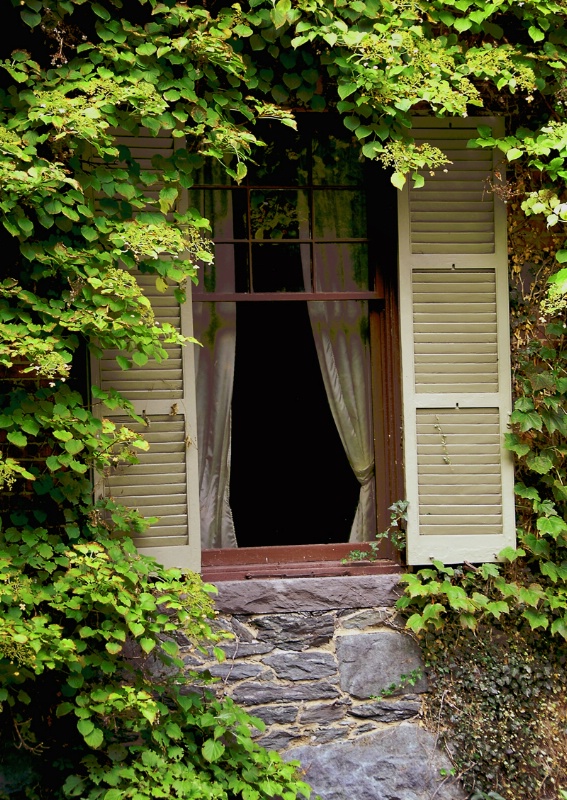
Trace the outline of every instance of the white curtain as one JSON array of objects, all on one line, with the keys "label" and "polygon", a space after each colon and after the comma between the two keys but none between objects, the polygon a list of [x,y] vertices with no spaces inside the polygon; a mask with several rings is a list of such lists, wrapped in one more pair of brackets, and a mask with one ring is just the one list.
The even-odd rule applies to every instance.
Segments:
[{"label": "white curtain", "polygon": [[[223,292],[234,292],[234,253],[232,245],[216,245],[214,264],[203,264],[199,278],[200,285],[195,295],[204,299],[193,303],[194,335],[202,346],[195,346],[196,358],[197,425],[199,461],[199,483],[201,522],[201,544],[203,549],[236,547],[237,543],[229,500],[230,477],[231,409],[233,387],[236,337],[236,304],[232,302],[207,302],[205,290]],[[204,190],[198,196],[201,213],[214,223],[216,238],[233,238],[232,204],[229,190]],[[226,180],[221,169],[216,167],[214,175],[207,176],[210,183]]]},{"label": "white curtain", "polygon": [[[348,300],[307,302],[315,344],[329,405],[349,463],[361,487],[359,499],[348,541],[359,542],[371,540],[376,533],[375,471],[372,414],[368,305],[366,301]],[[354,291],[367,287],[368,264],[366,246],[328,242],[314,245],[316,290],[329,292]],[[352,218],[356,204],[345,202],[346,194],[327,191],[320,193],[315,204],[315,211],[331,238],[352,235],[359,221]],[[302,250],[304,279],[306,288],[311,286],[311,268]],[[325,233],[318,229],[317,234],[322,238]]]},{"label": "white curtain", "polygon": [[368,318],[367,305],[364,301],[349,300],[345,301],[316,301],[308,303],[310,318],[318,357],[327,396],[333,417],[350,465],[361,486],[358,504],[349,538],[352,543],[370,540],[376,534],[376,510],[374,472],[374,458],[370,385],[370,363],[367,330]]}]

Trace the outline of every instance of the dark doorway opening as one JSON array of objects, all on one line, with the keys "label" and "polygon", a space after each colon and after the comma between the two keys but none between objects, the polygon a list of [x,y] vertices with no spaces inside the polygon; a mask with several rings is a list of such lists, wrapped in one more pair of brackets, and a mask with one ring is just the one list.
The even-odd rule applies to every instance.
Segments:
[{"label": "dark doorway opening", "polygon": [[232,412],[232,446],[230,500],[239,547],[336,543],[347,541],[358,502],[360,486],[348,462],[329,407],[317,357],[306,302],[273,302],[237,303],[236,352]]}]

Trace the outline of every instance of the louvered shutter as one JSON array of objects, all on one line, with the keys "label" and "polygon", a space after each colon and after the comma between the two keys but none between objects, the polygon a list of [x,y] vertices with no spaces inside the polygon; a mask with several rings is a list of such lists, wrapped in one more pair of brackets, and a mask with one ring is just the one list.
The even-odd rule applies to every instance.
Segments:
[{"label": "louvered shutter", "polygon": [[434,557],[446,563],[491,561],[506,546],[514,543],[513,467],[510,455],[502,446],[511,407],[506,224],[504,205],[489,188],[494,177],[495,157],[491,150],[467,149],[467,141],[476,136],[478,124],[489,125],[500,134],[501,120],[481,118],[446,120],[421,118],[414,121],[416,141],[433,144],[444,151],[453,163],[426,176],[425,186],[419,189],[406,187],[399,198],[399,251],[405,482],[408,507],[407,555],[409,564],[426,564]]},{"label": "louvered shutter", "polygon": [[[160,517],[144,534],[133,539],[140,552],[150,555],[166,566],[200,570],[200,550],[198,472],[196,437],[194,365],[193,346],[166,345],[168,358],[159,363],[151,360],[144,366],[135,365],[129,370],[122,370],[116,362],[117,351],[106,351],[101,359],[92,359],[92,381],[103,389],[115,388],[132,402],[136,412],[146,420],[147,425],[138,425],[116,411],[100,409],[105,416],[143,434],[150,444],[149,452],[138,451],[139,464],[120,466],[106,476],[97,478],[97,492],[138,510],[145,517]],[[190,298],[181,307],[174,296],[173,287],[163,294],[156,289],[155,276],[137,274],[137,280],[151,304],[157,321],[170,323],[185,335],[192,335],[191,305]],[[151,137],[143,135],[139,137],[119,136],[119,142],[127,145],[143,169],[150,169],[153,154],[170,155],[175,142],[170,136]],[[148,190],[148,195],[159,193],[160,185],[156,184]]]}]

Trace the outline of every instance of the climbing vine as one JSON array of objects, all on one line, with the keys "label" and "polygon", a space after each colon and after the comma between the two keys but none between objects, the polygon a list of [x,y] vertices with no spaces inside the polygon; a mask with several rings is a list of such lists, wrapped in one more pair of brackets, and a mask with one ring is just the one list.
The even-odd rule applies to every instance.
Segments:
[{"label": "climbing vine", "polygon": [[[518,457],[519,550],[507,553],[509,567],[485,566],[458,572],[439,565],[407,578],[410,625],[416,631],[438,630],[451,614],[468,629],[518,612],[529,627],[567,637],[565,447],[564,262],[566,123],[567,10],[562,0],[252,0],[246,3],[100,0],[11,0],[3,6],[3,24],[10,35],[0,59],[0,245],[0,366],[4,383],[0,400],[0,513],[0,669],[4,760],[26,752],[31,767],[20,795],[35,798],[71,796],[112,800],[123,797],[290,798],[309,793],[292,766],[252,744],[249,718],[235,706],[187,683],[175,640],[181,633],[197,646],[216,646],[209,598],[197,577],[167,570],[135,552],[129,537],[148,524],[136,511],[92,498],[91,470],[103,474],[118,461],[133,462],[147,444],[141,435],[92,411],[92,401],[144,423],[119,393],[86,386],[82,369],[88,355],[114,350],[121,369],[167,358],[167,345],[188,342],[171,326],[158,324],[134,274],[152,274],[159,292],[172,285],[183,302],[187,281],[197,280],[197,263],[211,261],[208,221],[194,208],[182,212],[178,200],[208,160],[221,165],[230,180],[241,181],[261,142],[256,121],[267,118],[292,127],[302,112],[339,115],[363,158],[380,160],[400,188],[410,178],[418,188],[447,158],[437,147],[413,143],[411,115],[505,114],[509,125],[505,137],[496,140],[486,127],[471,145],[499,149],[509,167],[513,277],[516,404],[508,445]],[[144,169],[115,137],[118,128],[134,136],[171,137],[177,145],[169,157],[156,155]]]}]

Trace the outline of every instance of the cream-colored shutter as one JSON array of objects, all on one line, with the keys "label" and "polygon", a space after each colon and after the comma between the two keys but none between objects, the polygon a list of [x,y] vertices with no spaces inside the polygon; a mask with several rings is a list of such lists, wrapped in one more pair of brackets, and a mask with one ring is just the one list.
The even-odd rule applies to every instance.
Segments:
[{"label": "cream-colored shutter", "polygon": [[505,205],[489,190],[495,167],[491,150],[467,149],[467,141],[477,135],[476,128],[483,123],[500,131],[501,120],[478,118],[449,120],[421,118],[414,120],[416,142],[425,141],[442,149],[453,163],[428,175],[424,188],[405,188],[399,199],[399,250],[405,481],[408,507],[407,556],[409,564],[426,564],[434,557],[446,563],[493,561],[501,549],[515,542],[512,459],[502,446],[511,408],[511,388]]},{"label": "cream-colored shutter", "polygon": [[[100,408],[100,414],[143,434],[150,444],[149,452],[137,451],[140,464],[120,466],[109,475],[97,477],[96,488],[98,493],[138,510],[145,517],[160,517],[144,534],[133,539],[140,552],[152,556],[165,566],[200,570],[200,545],[197,448],[196,437],[194,362],[193,346],[165,345],[169,357],[160,363],[150,360],[142,367],[135,365],[130,370],[122,370],[116,361],[117,352],[107,350],[101,359],[92,359],[92,382],[106,390],[114,387],[132,402],[136,412],[146,420],[147,425],[137,425],[118,411]],[[138,283],[150,301],[157,321],[170,323],[187,336],[192,335],[191,303],[189,298],[181,307],[175,298],[172,286],[164,294],[157,290],[154,276],[137,274]],[[143,169],[151,169],[151,159],[154,154],[170,155],[175,142],[170,136],[151,137],[147,136],[134,137],[124,135],[118,139],[128,147]],[[161,186],[155,184],[147,193],[157,195]]]}]

